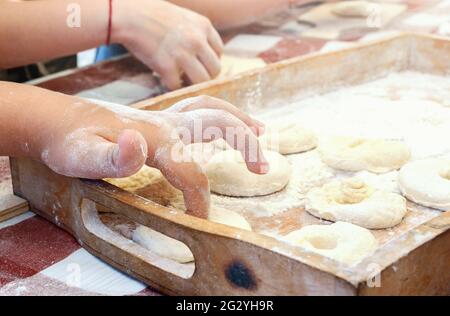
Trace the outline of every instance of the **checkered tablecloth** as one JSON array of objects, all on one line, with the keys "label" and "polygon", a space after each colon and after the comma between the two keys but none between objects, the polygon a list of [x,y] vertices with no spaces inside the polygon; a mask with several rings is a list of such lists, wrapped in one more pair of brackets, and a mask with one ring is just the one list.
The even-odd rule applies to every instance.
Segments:
[{"label": "checkered tablecloth", "polygon": [[[61,229],[28,211],[24,214],[0,224],[0,295],[158,295],[155,291],[105,264],[80,247],[74,238]],[[375,32],[366,28],[340,29],[335,38],[327,38],[304,36],[311,27],[296,22],[300,16],[312,8],[298,8],[225,35],[226,42],[225,53],[261,58],[268,63],[316,52],[333,50],[381,37],[389,36],[399,30],[407,30],[420,31],[450,36],[450,0],[441,1],[411,0],[392,0],[387,2],[406,4],[407,9],[398,20],[394,20],[388,27]],[[44,82],[40,86],[67,93],[102,97],[106,99],[121,100],[125,105],[163,92],[147,70],[141,67],[133,61],[128,60],[121,63],[111,63],[101,67],[88,69],[81,73],[77,72]],[[0,158],[0,197],[12,192],[7,158]],[[315,27],[320,27],[319,20]]]}]

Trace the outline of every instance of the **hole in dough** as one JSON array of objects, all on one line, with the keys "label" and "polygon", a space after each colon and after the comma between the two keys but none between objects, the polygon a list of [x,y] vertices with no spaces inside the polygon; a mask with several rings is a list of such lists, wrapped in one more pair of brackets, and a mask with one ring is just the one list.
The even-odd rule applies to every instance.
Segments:
[{"label": "hole in dough", "polygon": [[382,229],[392,227],[400,223],[407,212],[406,199],[401,195],[388,191],[382,190],[375,188],[358,178],[351,178],[344,180],[334,180],[324,184],[322,187],[317,187],[312,189],[307,193],[305,203],[305,210],[312,215],[322,219],[333,221],[343,221],[352,223],[370,229]]},{"label": "hole in dough", "polygon": [[377,248],[378,242],[370,231],[359,226],[344,222],[337,222],[330,225],[308,225],[298,230],[294,231],[282,238],[293,245],[301,246],[308,250],[336,260],[342,262],[352,265],[358,262],[372,253]]},{"label": "hole in dough", "polygon": [[341,204],[356,204],[361,202],[368,198],[371,192],[370,188],[362,181],[358,179],[353,178],[342,181],[340,186],[340,190],[335,197],[335,201]]}]

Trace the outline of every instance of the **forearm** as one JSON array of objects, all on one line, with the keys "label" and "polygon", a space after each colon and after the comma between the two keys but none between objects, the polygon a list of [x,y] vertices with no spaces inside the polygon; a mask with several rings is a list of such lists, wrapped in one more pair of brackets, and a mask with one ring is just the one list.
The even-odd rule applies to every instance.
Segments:
[{"label": "forearm", "polygon": [[[108,0],[102,0],[57,0],[42,0],[40,1],[24,1],[18,2],[0,1],[0,68],[9,68],[71,54],[103,44],[107,36],[108,13]],[[70,27],[67,22],[71,13],[68,9],[72,2],[80,7],[80,27]]]},{"label": "forearm", "polygon": [[261,18],[278,12],[287,9],[291,3],[304,3],[311,2],[311,0],[229,0],[225,1],[221,0],[169,0],[173,3],[195,11],[209,18],[218,29],[227,29],[251,23]]},{"label": "forearm", "polygon": [[61,119],[67,111],[72,111],[73,97],[26,85],[6,82],[0,82],[0,148],[0,156],[13,156],[18,157],[27,156],[36,159],[40,159],[45,144],[52,136],[52,130],[55,130],[55,124],[61,124]]}]

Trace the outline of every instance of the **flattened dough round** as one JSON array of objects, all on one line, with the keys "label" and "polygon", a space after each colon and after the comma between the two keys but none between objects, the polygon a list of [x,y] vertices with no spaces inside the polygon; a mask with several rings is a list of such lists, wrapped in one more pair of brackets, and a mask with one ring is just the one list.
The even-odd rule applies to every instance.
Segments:
[{"label": "flattened dough round", "polygon": [[442,158],[429,158],[408,163],[399,171],[399,186],[402,194],[410,200],[421,205],[441,210],[448,211],[450,210],[450,159]]},{"label": "flattened dough round", "polygon": [[310,225],[288,234],[283,239],[293,244],[302,246],[308,250],[350,265],[355,264],[372,253],[377,248],[378,244],[375,238],[369,230],[350,223],[339,222],[329,225]]},{"label": "flattened dough round", "polygon": [[301,125],[291,122],[278,122],[276,123],[266,125],[266,131],[259,139],[262,147],[273,151],[277,151],[282,154],[290,154],[308,151],[314,149],[317,145],[317,138],[313,132],[300,126]]},{"label": "flattened dough round", "polygon": [[261,175],[254,174],[247,169],[245,162],[240,153],[234,150],[228,150],[217,154],[211,159],[205,169],[206,173],[208,177],[211,191],[220,194],[229,196],[244,197],[258,196],[271,194],[280,191],[286,186],[289,181],[291,172],[291,168],[290,164],[286,158],[278,153],[273,151],[264,151],[264,154],[270,166],[270,170],[267,174]]},{"label": "flattened dough round", "polygon": [[367,1],[342,1],[337,3],[333,6],[332,11],[335,15],[343,17],[352,17],[367,18],[378,5]]},{"label": "flattened dough round", "polygon": [[409,149],[404,142],[393,140],[369,139],[365,139],[350,137],[332,137],[321,144],[319,148],[323,161],[329,166],[336,169],[348,171],[360,171],[365,170],[377,173],[384,173],[398,169],[404,165],[410,158],[411,154]]},{"label": "flattened dough round", "polygon": [[347,222],[370,229],[380,229],[392,227],[400,223],[407,212],[406,199],[400,195],[395,193],[375,189],[361,180],[354,178],[343,180],[335,180],[330,182],[319,188],[314,188],[307,193],[305,207],[308,212],[314,216],[332,221],[340,221]]},{"label": "flattened dough round", "polygon": [[[157,255],[166,258],[182,263],[194,262],[194,258],[193,254],[189,248],[183,243],[145,226],[139,225],[133,232],[132,237],[133,241]],[[213,208],[210,212],[208,220],[214,222],[241,229],[251,231],[252,229],[250,225],[243,216],[235,212],[220,208]]]}]

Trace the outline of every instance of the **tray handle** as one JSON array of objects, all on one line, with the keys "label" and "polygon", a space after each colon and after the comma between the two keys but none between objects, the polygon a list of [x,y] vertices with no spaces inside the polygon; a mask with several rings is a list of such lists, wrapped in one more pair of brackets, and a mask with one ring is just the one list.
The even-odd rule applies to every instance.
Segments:
[{"label": "tray handle", "polygon": [[[238,234],[243,237],[251,237],[251,233],[243,230],[214,223],[187,215],[182,212],[169,209],[143,198],[117,188],[109,184],[86,180],[82,180],[82,190],[80,190],[80,222],[78,236],[85,236],[81,242],[93,253],[114,266],[169,294],[189,293],[193,295],[205,292],[205,280],[213,278],[221,281],[221,288],[215,289],[223,293],[244,291],[249,294],[255,289],[256,281],[251,269],[247,265],[246,260],[231,253],[238,243],[249,244],[241,240],[236,240],[227,236]],[[153,229],[165,235],[182,242],[189,247],[195,257],[195,264],[183,264],[151,254],[136,243],[112,231],[103,224],[98,216],[97,205],[101,205],[112,212],[123,216],[137,223]],[[217,247],[223,250],[218,252]]]}]

